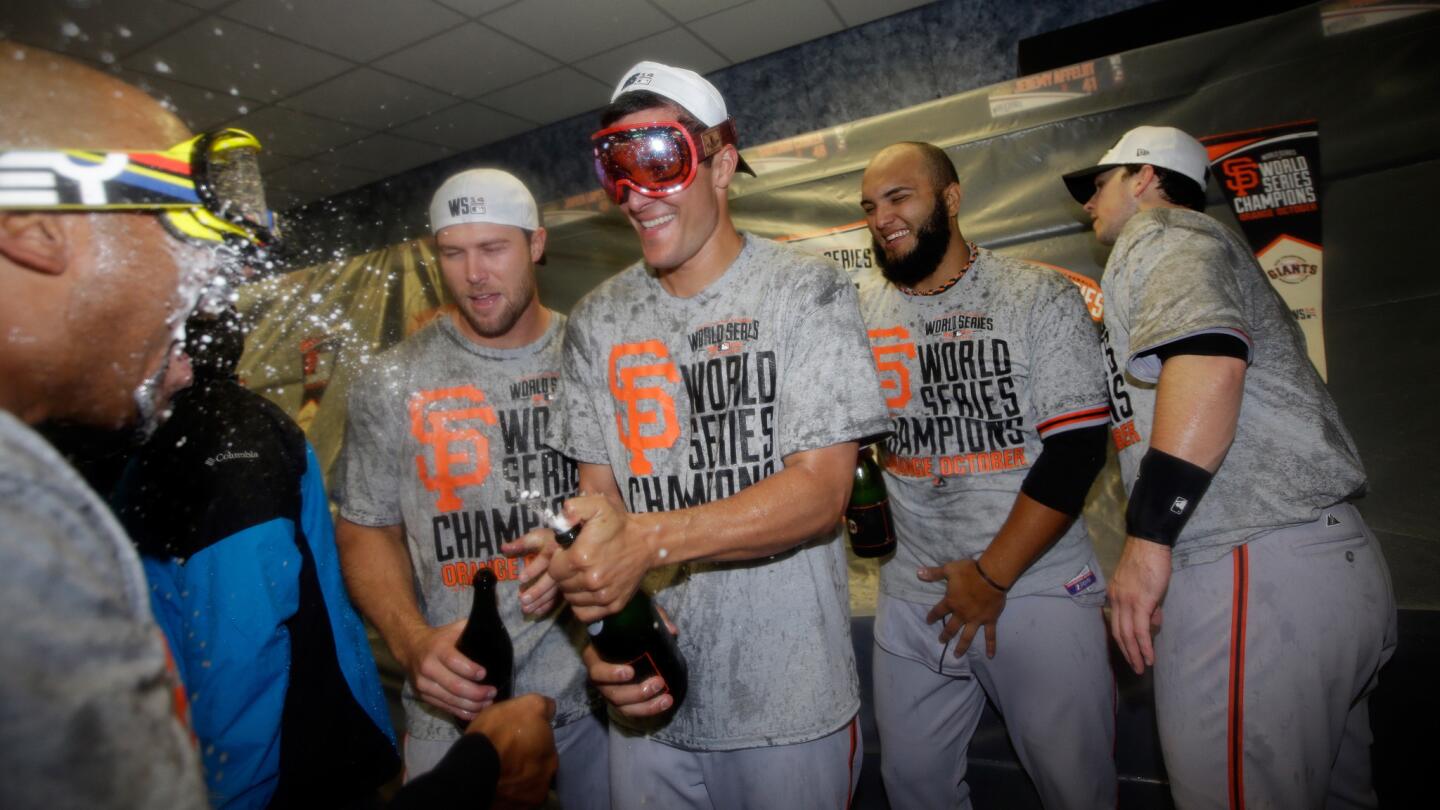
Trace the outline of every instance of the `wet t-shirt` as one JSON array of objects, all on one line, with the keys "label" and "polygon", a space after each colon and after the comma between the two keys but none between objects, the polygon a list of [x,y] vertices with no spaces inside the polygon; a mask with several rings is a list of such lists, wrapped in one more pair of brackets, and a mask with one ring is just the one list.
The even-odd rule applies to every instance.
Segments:
[{"label": "wet t-shirt", "polygon": [[[980,249],[974,263],[954,286],[935,296],[906,295],[875,270],[860,276],[861,307],[892,422],[882,456],[899,547],[881,569],[881,591],[902,600],[931,605],[945,595],[945,581],[926,583],[916,579],[916,569],[980,556],[1006,520],[1027,474],[1043,449],[1042,440],[1070,430],[1107,424],[1108,416],[1096,328],[1075,285],[1057,272]],[[1072,595],[1098,601],[1104,594],[1102,578],[1083,519],[1077,519],[1057,542],[1041,555],[1014,585],[1010,594],[1018,596],[1066,587]]]},{"label": "wet t-shirt", "polygon": [[[553,446],[581,462],[609,465],[631,512],[667,511],[724,499],[783,469],[789,454],[857,440],[886,431],[887,421],[851,282],[829,262],[747,235],[742,251],[720,279],[690,299],[671,296],[641,263],[626,269],[590,293],[573,311],[566,339],[562,408],[553,425]],[[653,738],[689,750],[725,750],[809,741],[833,732],[853,718],[860,704],[850,636],[847,569],[838,522],[834,528],[776,557],[743,562],[689,564],[677,584],[655,596],[681,629],[678,642],[689,664],[689,691],[685,702]]]},{"label": "wet t-shirt", "polygon": [[1321,378],[1307,356],[1303,334],[1289,309],[1267,280],[1249,248],[1217,221],[1197,211],[1163,208],[1138,213],[1125,226],[1110,255],[1102,281],[1105,303],[1103,339],[1112,406],[1113,433],[1127,490],[1132,488],[1152,434],[1156,386],[1162,366],[1155,349],[1191,336],[1219,333],[1240,338],[1250,349],[1236,436],[1215,476],[1174,547],[1173,563],[1176,568],[1219,560],[1233,547],[1273,528],[1316,520],[1322,510],[1359,491],[1366,481],[1358,453]]},{"label": "wet t-shirt", "polygon": [[[461,334],[450,317],[442,317],[381,356],[352,388],[337,493],[342,518],[361,525],[376,527],[403,524],[421,611],[429,625],[440,626],[469,616],[474,572],[487,567],[497,575],[500,612],[516,651],[515,694],[539,692],[557,700],[557,727],[586,714],[589,704],[577,637],[584,634],[568,611],[537,619],[523,616],[517,595],[524,562],[504,557],[499,546],[540,525],[538,517],[518,503],[521,491],[540,491],[553,508],[577,491],[576,465],[543,445],[557,394],[564,316],[552,312],[550,325],[540,340],[515,350],[480,347]],[[408,733],[420,739],[446,739],[460,736],[450,716],[421,701],[407,680],[403,694]]]}]

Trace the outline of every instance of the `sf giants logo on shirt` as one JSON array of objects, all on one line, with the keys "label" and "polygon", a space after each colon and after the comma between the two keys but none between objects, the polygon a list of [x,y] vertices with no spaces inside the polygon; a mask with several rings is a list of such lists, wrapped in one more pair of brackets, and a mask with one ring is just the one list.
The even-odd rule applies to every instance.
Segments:
[{"label": "sf giants logo on shirt", "polygon": [[[652,339],[635,343],[620,344],[613,347],[609,359],[609,379],[611,391],[618,406],[615,415],[617,430],[621,444],[630,451],[630,468],[633,475],[650,475],[653,471],[653,466],[644,451],[654,449],[667,449],[673,446],[680,433],[673,397],[662,387],[644,382],[658,378],[673,383],[680,382],[680,375],[662,341]],[[636,361],[622,367],[621,362],[632,358]],[[646,432],[645,427],[656,425],[660,428]],[[653,362],[644,362],[645,358],[653,358]],[[650,404],[642,409],[641,402]]]},{"label": "sf giants logo on shirt", "polygon": [[459,488],[482,485],[491,470],[488,440],[482,432],[473,426],[475,420],[493,426],[498,421],[495,412],[486,402],[485,394],[475,386],[464,386],[415,392],[409,401],[412,435],[429,450],[434,471],[432,475],[426,460],[426,453],[422,452],[415,457],[420,480],[427,489],[440,494],[435,505],[442,513],[461,509],[463,502],[455,493]]},{"label": "sf giants logo on shirt", "polygon": [[[908,331],[902,325],[889,328],[868,330],[868,336],[872,343],[872,352],[887,406],[894,409],[904,408],[911,398],[910,371],[903,358],[916,359],[916,350]],[[877,340],[891,338],[904,342],[876,345]],[[887,359],[892,355],[900,355],[892,359]]]}]

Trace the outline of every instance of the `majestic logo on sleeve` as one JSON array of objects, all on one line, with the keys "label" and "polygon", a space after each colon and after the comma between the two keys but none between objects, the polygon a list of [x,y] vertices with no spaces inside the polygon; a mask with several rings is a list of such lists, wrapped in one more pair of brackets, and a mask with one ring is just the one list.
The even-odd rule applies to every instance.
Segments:
[{"label": "majestic logo on sleeve", "polygon": [[483,484],[491,470],[489,442],[483,433],[474,426],[475,421],[492,426],[497,422],[496,412],[486,402],[485,394],[476,386],[466,385],[456,387],[416,392],[409,400],[412,435],[428,449],[434,470],[433,475],[423,452],[415,457],[420,480],[427,489],[440,494],[435,505],[442,513],[461,509],[464,501],[455,493],[458,489]]},{"label": "majestic logo on sleeve", "polygon": [[[904,408],[911,398],[910,371],[903,358],[916,359],[915,345],[910,339],[910,332],[901,325],[886,329],[872,329],[868,333],[872,346],[872,352],[887,406],[896,409]],[[900,342],[877,345],[877,340],[894,339]],[[901,355],[892,359],[887,359],[891,355]]]},{"label": "majestic logo on sleeve", "polygon": [[[662,386],[644,382],[657,379],[675,383],[680,382],[680,375],[663,342],[653,339],[634,343],[620,344],[613,347],[609,359],[609,378],[611,390],[618,406],[615,415],[617,430],[621,444],[630,451],[630,468],[633,475],[650,475],[653,471],[653,466],[644,451],[671,448],[680,434],[674,399]],[[638,361],[632,365],[620,366],[629,357]],[[642,362],[646,357],[653,358],[655,362]]]}]

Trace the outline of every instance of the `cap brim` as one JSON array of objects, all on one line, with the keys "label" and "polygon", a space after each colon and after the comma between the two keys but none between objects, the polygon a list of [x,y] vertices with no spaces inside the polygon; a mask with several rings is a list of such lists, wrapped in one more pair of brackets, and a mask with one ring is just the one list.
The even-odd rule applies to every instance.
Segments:
[{"label": "cap brim", "polygon": [[745,173],[752,176],[757,176],[755,172],[747,163],[737,148],[736,152],[737,156],[737,166],[736,171]]},{"label": "cap brim", "polygon": [[1069,173],[1062,176],[1063,181],[1071,195],[1079,204],[1083,205],[1089,202],[1096,190],[1093,180],[1095,176],[1114,167],[1110,165],[1099,165],[1093,167]]}]

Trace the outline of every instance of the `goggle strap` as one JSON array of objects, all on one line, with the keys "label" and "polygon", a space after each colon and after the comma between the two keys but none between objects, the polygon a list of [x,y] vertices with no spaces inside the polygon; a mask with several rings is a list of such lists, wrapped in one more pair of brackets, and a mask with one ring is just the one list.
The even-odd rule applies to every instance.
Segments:
[{"label": "goggle strap", "polygon": [[721,151],[726,144],[737,144],[737,137],[733,118],[699,132],[700,162],[708,159]]}]

